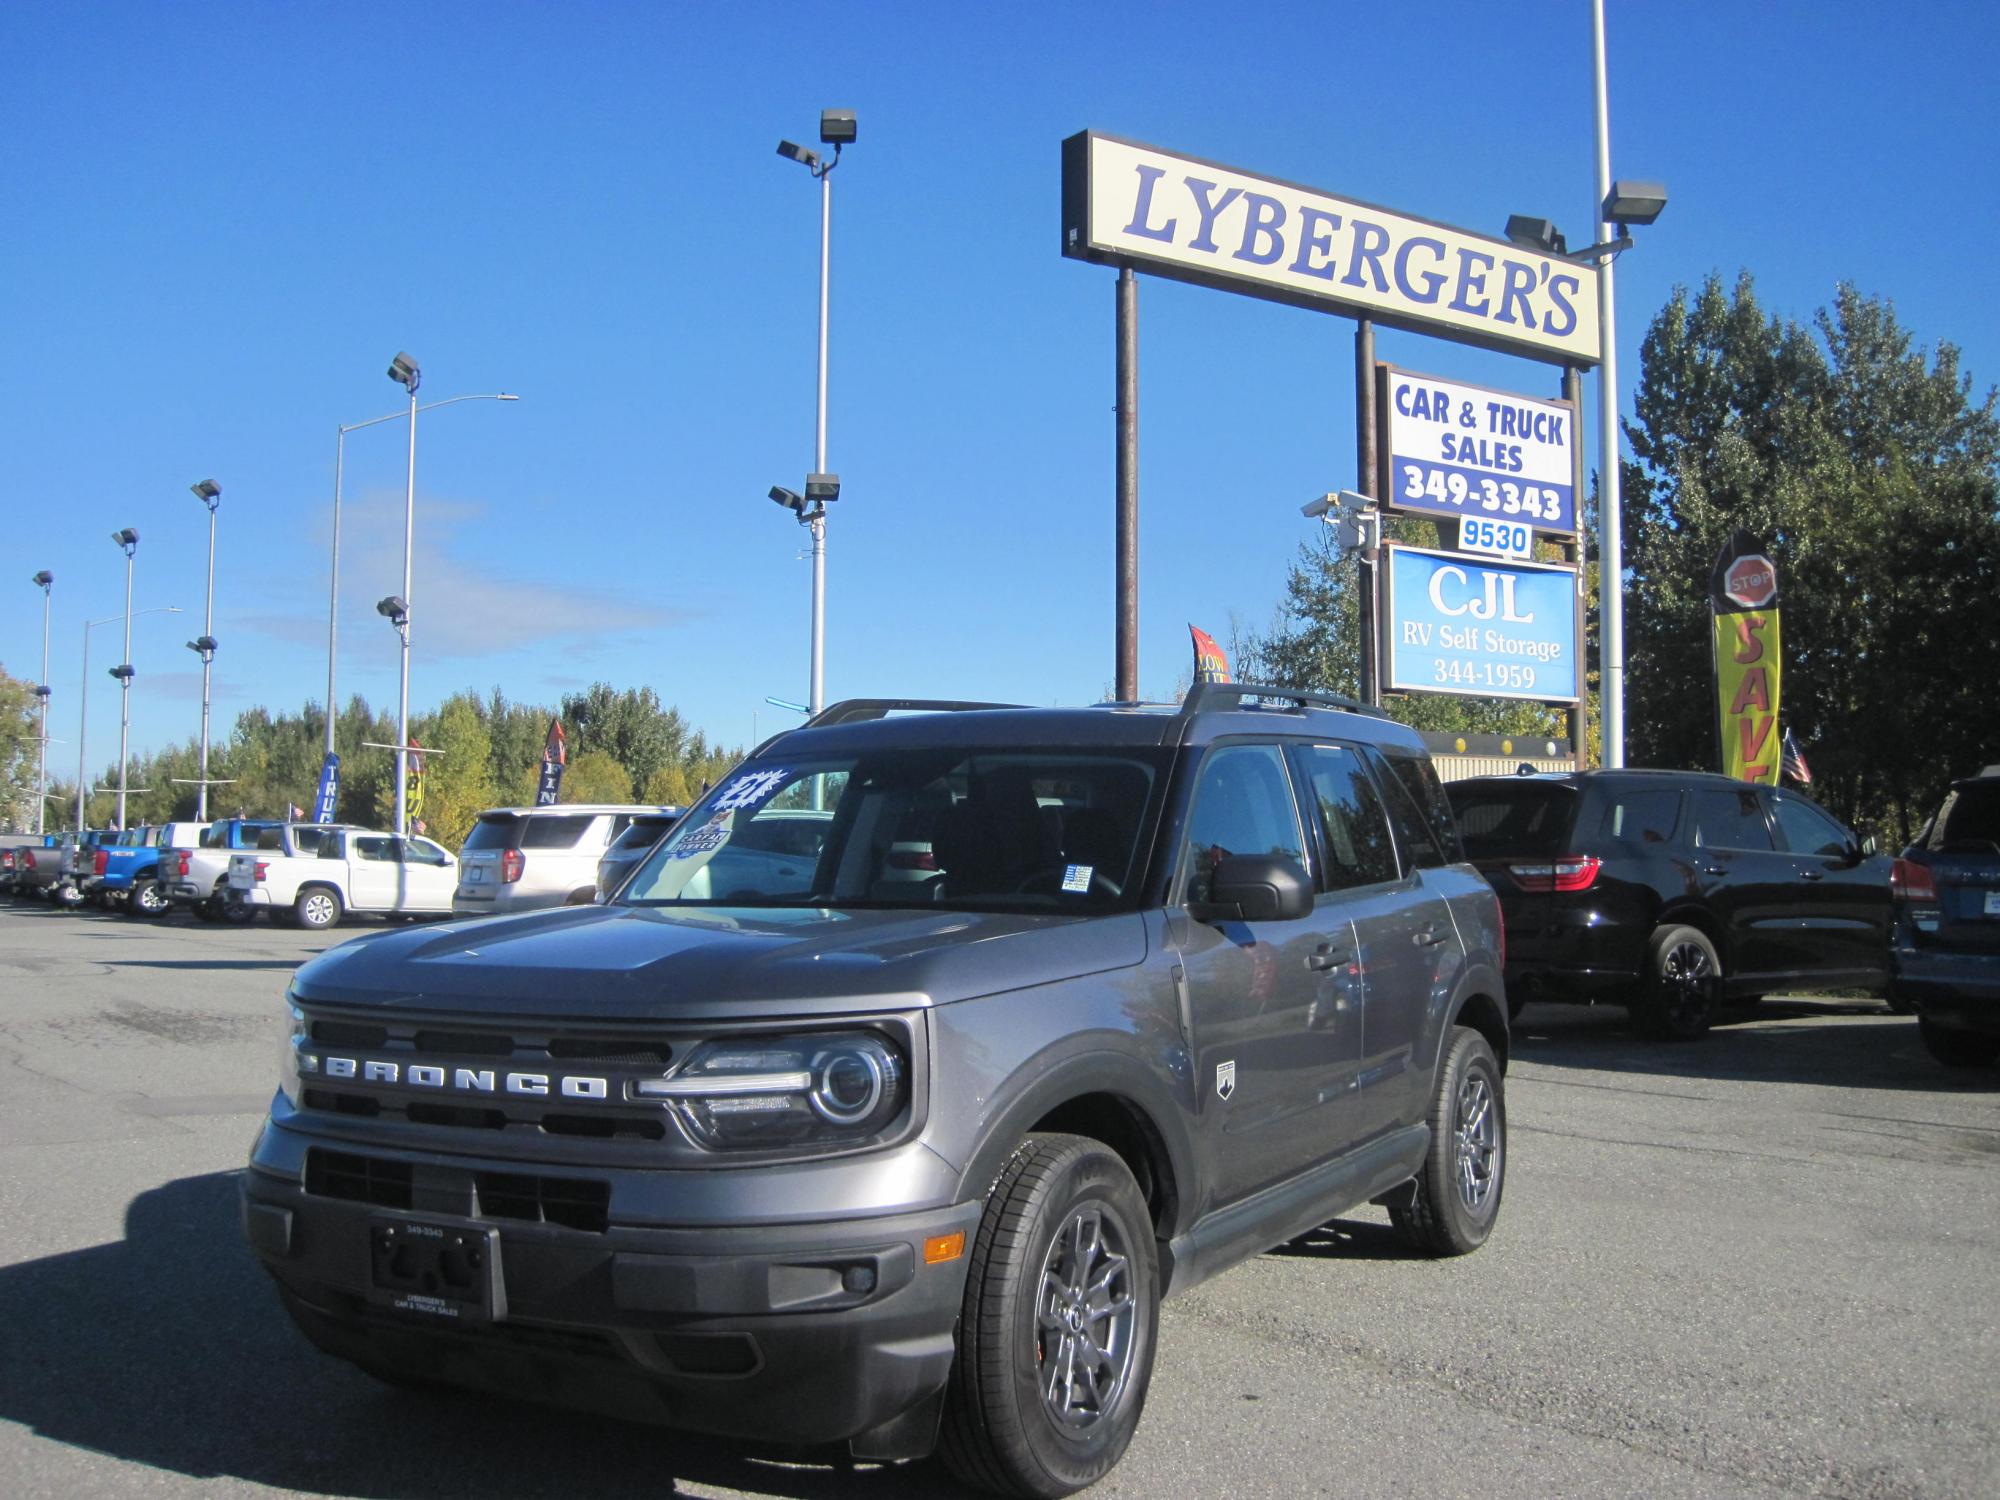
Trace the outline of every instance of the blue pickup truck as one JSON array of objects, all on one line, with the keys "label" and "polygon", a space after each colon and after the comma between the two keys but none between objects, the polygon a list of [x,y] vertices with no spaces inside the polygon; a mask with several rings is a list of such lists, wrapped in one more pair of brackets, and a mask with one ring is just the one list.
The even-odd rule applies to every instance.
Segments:
[{"label": "blue pickup truck", "polygon": [[191,821],[136,827],[117,835],[113,841],[100,844],[94,853],[94,867],[87,889],[105,909],[122,910],[129,916],[163,917],[170,908],[162,883],[163,852],[177,844],[194,844],[209,825]]}]

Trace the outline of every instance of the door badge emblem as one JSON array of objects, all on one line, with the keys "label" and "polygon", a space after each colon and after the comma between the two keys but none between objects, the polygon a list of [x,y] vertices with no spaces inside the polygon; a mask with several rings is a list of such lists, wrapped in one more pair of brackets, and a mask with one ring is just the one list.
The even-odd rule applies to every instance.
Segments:
[{"label": "door badge emblem", "polygon": [[1218,1063],[1215,1086],[1218,1097],[1226,1101],[1234,1094],[1236,1076],[1236,1065],[1233,1059]]}]

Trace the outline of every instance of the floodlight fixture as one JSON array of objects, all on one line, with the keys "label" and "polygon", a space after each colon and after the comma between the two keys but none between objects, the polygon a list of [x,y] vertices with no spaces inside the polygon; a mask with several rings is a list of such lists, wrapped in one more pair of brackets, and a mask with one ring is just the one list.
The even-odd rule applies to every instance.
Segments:
[{"label": "floodlight fixture", "polygon": [[841,146],[854,143],[857,137],[857,124],[855,112],[850,109],[826,109],[822,111],[819,137],[822,143],[836,146],[836,156]]},{"label": "floodlight fixture", "polygon": [[824,473],[811,473],[806,478],[805,498],[808,502],[823,503],[838,500],[840,493],[840,482],[838,474]]},{"label": "floodlight fixture", "polygon": [[185,643],[187,648],[206,657],[213,654],[218,649],[218,641],[211,635],[202,635],[196,639]]},{"label": "floodlight fixture", "polygon": [[221,492],[220,488],[213,479],[207,479],[190,486],[191,491],[212,510],[218,502]]},{"label": "floodlight fixture", "polygon": [[126,550],[128,557],[134,551],[139,540],[139,534],[134,528],[123,528],[111,534],[112,540]]},{"label": "floodlight fixture", "polygon": [[777,148],[777,154],[806,166],[817,174],[822,160],[818,153],[788,140],[781,140]]},{"label": "floodlight fixture", "polygon": [[43,570],[36,573],[31,580],[34,585],[47,589],[52,586],[54,575],[50,570]]},{"label": "floodlight fixture", "polygon": [[405,352],[400,352],[394,357],[387,373],[390,378],[405,386],[410,395],[414,398],[421,382],[421,373],[417,362]]},{"label": "floodlight fixture", "polygon": [[47,699],[52,695],[52,691],[50,687],[44,684],[36,686],[33,690],[33,696],[42,699]]},{"label": "floodlight fixture", "polygon": [[136,675],[135,668],[129,664],[122,664],[108,669],[108,674],[123,682],[127,682]]},{"label": "floodlight fixture", "polygon": [[1668,203],[1667,191],[1662,183],[1636,180],[1618,180],[1613,183],[1602,207],[1603,221],[1624,226],[1653,224]]},{"label": "floodlight fixture", "polygon": [[805,501],[801,495],[783,486],[773,486],[769,491],[769,497],[772,501],[788,508],[797,513],[803,513]]},{"label": "floodlight fixture", "polygon": [[1525,215],[1509,215],[1504,233],[1511,244],[1545,254],[1562,256],[1568,254],[1565,236],[1549,219]]},{"label": "floodlight fixture", "polygon": [[408,621],[408,607],[402,596],[388,596],[377,602],[377,613],[389,619],[400,628]]}]

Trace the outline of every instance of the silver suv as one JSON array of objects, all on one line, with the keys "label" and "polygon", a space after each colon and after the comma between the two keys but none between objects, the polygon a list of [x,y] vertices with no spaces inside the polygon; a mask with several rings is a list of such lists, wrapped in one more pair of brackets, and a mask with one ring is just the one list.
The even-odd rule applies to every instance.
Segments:
[{"label": "silver suv", "polygon": [[461,850],[459,879],[452,902],[454,916],[487,915],[591,903],[596,897],[599,860],[636,817],[676,816],[680,810],[653,805],[559,805],[489,810],[480,814]]}]

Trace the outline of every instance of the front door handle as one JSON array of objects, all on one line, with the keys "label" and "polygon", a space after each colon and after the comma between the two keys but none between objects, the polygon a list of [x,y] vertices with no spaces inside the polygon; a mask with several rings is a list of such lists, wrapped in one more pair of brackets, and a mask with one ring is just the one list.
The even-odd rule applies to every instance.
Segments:
[{"label": "front door handle", "polygon": [[1726,867],[1712,865],[1703,867],[1703,872],[1708,875],[1715,876],[1721,876],[1727,873]]},{"label": "front door handle", "polygon": [[1348,962],[1350,956],[1347,950],[1334,948],[1332,944],[1321,944],[1305,959],[1308,970],[1319,971],[1331,970]]},{"label": "front door handle", "polygon": [[1801,871],[1801,880],[1817,882],[1825,878],[1824,872],[1813,870]]},{"label": "front door handle", "polygon": [[1446,940],[1446,935],[1435,926],[1419,930],[1413,934],[1413,942],[1416,947],[1429,947],[1438,945]]}]

